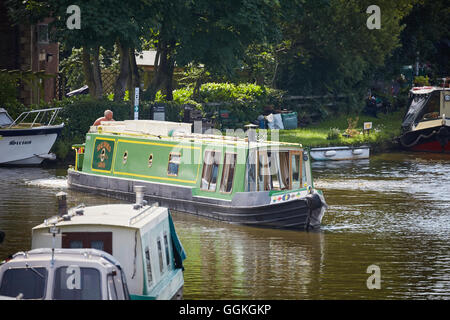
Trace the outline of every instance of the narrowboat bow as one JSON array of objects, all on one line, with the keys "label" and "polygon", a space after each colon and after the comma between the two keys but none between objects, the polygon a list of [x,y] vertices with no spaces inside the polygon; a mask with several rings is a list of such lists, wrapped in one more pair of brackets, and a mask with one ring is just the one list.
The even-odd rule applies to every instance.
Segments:
[{"label": "narrowboat bow", "polygon": [[85,144],[72,146],[76,152],[75,166],[68,169],[68,186],[72,188],[133,201],[133,189],[135,185],[145,186],[145,199],[181,212],[194,214],[231,223],[252,226],[301,230],[319,227],[326,207],[325,201],[321,191],[314,188],[308,151],[299,144],[263,141],[239,137],[191,133],[191,124],[145,120],[126,120],[122,122],[105,122],[87,134]]}]

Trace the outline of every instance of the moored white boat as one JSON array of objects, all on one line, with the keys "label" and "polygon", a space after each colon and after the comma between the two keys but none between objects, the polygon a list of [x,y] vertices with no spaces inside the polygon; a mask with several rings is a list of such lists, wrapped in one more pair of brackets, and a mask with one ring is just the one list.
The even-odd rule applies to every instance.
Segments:
[{"label": "moored white boat", "polygon": [[[59,134],[64,126],[64,124],[53,125],[53,123],[58,113],[61,108],[55,108],[35,110],[22,113],[14,122],[5,109],[0,108],[0,164],[17,165],[38,165],[45,159],[55,159],[54,154],[49,153]],[[29,119],[32,121],[25,124],[25,119]],[[44,124],[37,122],[42,120],[46,120]]]},{"label": "moored white boat", "polygon": [[[177,235],[168,208],[148,204],[143,198],[143,190],[136,193],[136,204],[115,204],[86,207],[82,205],[71,209],[66,213],[64,209],[65,205],[60,206],[60,216],[56,216],[46,220],[41,224],[32,229],[32,248],[93,248],[109,253],[119,262],[123,269],[131,299],[142,300],[158,300],[181,299],[184,285],[183,270],[183,260],[187,257]],[[56,229],[59,231],[52,237],[47,231]]]},{"label": "moored white boat", "polygon": [[310,153],[311,158],[317,161],[336,160],[346,160],[365,159],[369,158],[370,152],[370,147],[368,146],[351,147],[345,146],[335,147],[311,148]]}]

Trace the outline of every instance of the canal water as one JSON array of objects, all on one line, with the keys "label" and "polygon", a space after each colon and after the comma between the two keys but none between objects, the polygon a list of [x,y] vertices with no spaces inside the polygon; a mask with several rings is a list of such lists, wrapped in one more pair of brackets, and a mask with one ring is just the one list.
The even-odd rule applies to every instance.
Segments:
[{"label": "canal water", "polygon": [[[173,213],[174,223],[188,256],[185,262],[185,281],[184,298],[189,299],[450,299],[450,155],[410,153],[376,154],[368,160],[312,163],[315,186],[323,190],[329,207],[324,217],[322,229],[316,232],[296,232],[254,228],[232,225],[178,212]],[[6,233],[6,239],[0,246],[0,260],[15,252],[29,249],[31,245],[31,228],[57,212],[55,194],[60,191],[68,192],[69,206],[117,203],[121,201],[67,189],[65,169],[31,168],[0,168],[0,229]]]}]

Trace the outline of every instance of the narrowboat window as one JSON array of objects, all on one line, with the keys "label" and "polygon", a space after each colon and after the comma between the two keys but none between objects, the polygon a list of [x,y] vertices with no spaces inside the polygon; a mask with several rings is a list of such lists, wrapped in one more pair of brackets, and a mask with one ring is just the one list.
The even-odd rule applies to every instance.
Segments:
[{"label": "narrowboat window", "polygon": [[56,300],[102,300],[101,289],[101,285],[100,272],[94,268],[81,268],[78,266],[69,266],[67,267],[61,267],[56,269],[55,274],[55,280],[53,294],[53,298]]},{"label": "narrowboat window", "polygon": [[301,161],[302,165],[302,171],[300,184],[300,188],[305,187],[307,186],[303,185],[307,183],[307,176],[306,167],[306,163],[305,161]]},{"label": "narrowboat window", "polygon": [[6,270],[3,276],[0,286],[0,295],[11,297],[17,297],[21,292],[23,295],[23,299],[42,299],[45,295],[47,276],[47,269],[43,267],[32,267],[27,268],[17,268]]},{"label": "narrowboat window", "polygon": [[258,190],[261,191],[267,190],[271,190],[271,177],[270,172],[269,161],[267,151],[262,151],[259,153],[258,170],[259,174],[258,183]]},{"label": "narrowboat window", "polygon": [[148,166],[149,168],[152,167],[153,158],[153,154],[150,154],[149,157],[148,162]]},{"label": "narrowboat window", "polygon": [[224,164],[223,169],[220,190],[220,192],[226,193],[230,193],[232,190],[232,188],[234,177],[236,162],[237,153],[226,153],[225,156]]},{"label": "narrowboat window", "polygon": [[257,190],[256,181],[257,181],[256,176],[256,151],[252,149],[250,149],[248,153],[248,157],[246,165],[245,183],[246,187],[246,191],[255,191]]},{"label": "narrowboat window", "polygon": [[292,189],[298,189],[302,187],[302,175],[301,168],[302,164],[301,157],[301,153],[295,153],[291,155],[292,164]]},{"label": "narrowboat window", "polygon": [[151,263],[149,247],[147,246],[146,245],[145,251],[145,255],[147,274],[147,282],[149,287],[151,287],[153,282],[152,271],[151,267]]},{"label": "narrowboat window", "polygon": [[178,175],[179,167],[181,160],[181,154],[179,153],[170,153],[169,155],[168,174],[169,175],[173,176],[177,176]]},{"label": "narrowboat window", "polygon": [[170,262],[170,254],[169,250],[168,237],[166,233],[164,235],[165,255],[166,253],[166,263],[169,268]]},{"label": "narrowboat window", "polygon": [[280,165],[280,185],[281,189],[288,189],[289,187],[289,153],[287,152],[281,152],[279,153]]},{"label": "narrowboat window", "polygon": [[201,185],[201,189],[209,191],[215,191],[216,189],[217,180],[220,162],[221,154],[220,152],[213,151],[208,149],[205,153],[204,159],[202,176]]},{"label": "narrowboat window", "polygon": [[[257,191],[284,190],[289,188],[289,176],[290,172],[289,159],[289,152],[278,152],[260,151],[258,154],[258,182]],[[252,185],[251,174],[254,174],[254,169],[252,170],[251,160],[249,154],[249,160],[247,164],[247,175],[246,179],[247,183],[247,191],[252,191]]]},{"label": "narrowboat window", "polygon": [[127,162],[128,155],[128,151],[125,151],[123,155],[123,164],[126,164]]},{"label": "narrowboat window", "polygon": [[162,248],[161,241],[160,237],[158,237],[157,242],[158,251],[159,259],[160,271],[162,275],[164,269],[163,258]]}]

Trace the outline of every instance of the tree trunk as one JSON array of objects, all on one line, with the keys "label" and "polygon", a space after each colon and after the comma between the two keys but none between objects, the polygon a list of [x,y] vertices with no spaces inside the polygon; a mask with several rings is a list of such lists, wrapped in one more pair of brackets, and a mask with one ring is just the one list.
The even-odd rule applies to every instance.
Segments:
[{"label": "tree trunk", "polygon": [[127,86],[127,80],[129,76],[130,70],[129,63],[130,65],[129,58],[129,48],[125,47],[120,43],[118,43],[119,52],[120,56],[120,71],[117,79],[115,84],[114,93],[114,101],[123,101],[125,93]]},{"label": "tree trunk", "polygon": [[150,85],[147,90],[148,90],[148,97],[150,100],[154,100],[157,92],[161,90],[162,94],[166,96],[166,100],[170,101],[173,100],[173,84],[172,86],[174,69],[173,50],[172,46],[165,44],[160,41],[158,45],[156,58],[155,59],[155,74]]},{"label": "tree trunk", "polygon": [[103,86],[102,81],[100,64],[99,57],[99,46],[97,46],[93,51],[93,80],[95,84],[95,97],[99,99],[100,98],[102,98],[103,94]]},{"label": "tree trunk", "polygon": [[96,96],[96,87],[94,79],[94,73],[92,65],[90,59],[90,53],[88,48],[84,46],[83,45],[82,55],[83,71],[85,76],[86,82],[89,88],[89,93],[94,99]]}]

